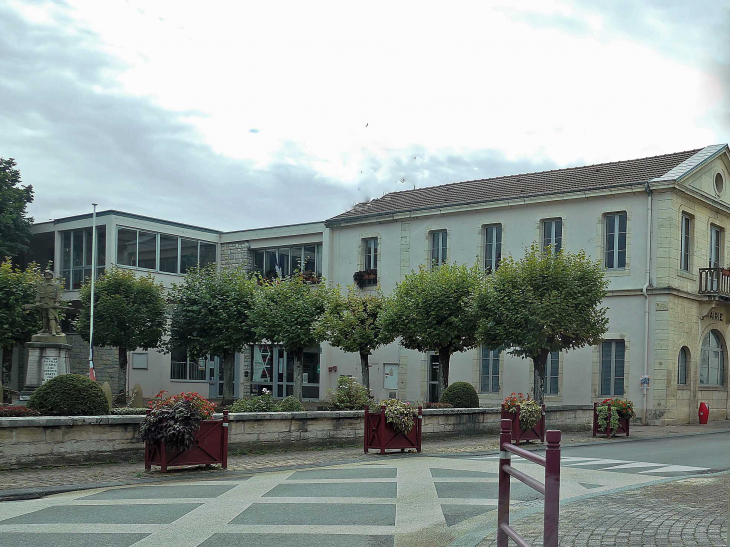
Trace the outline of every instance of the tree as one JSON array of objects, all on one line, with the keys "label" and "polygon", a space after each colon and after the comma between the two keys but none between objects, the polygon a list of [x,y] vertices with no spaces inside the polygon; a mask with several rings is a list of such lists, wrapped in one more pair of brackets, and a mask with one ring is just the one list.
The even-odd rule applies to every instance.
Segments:
[{"label": "tree", "polygon": [[402,347],[423,352],[436,352],[439,356],[439,398],[448,384],[450,359],[454,352],[462,352],[474,347],[477,343],[476,334],[477,322],[473,310],[473,295],[484,276],[483,271],[476,266],[469,267],[465,265],[445,264],[429,269],[421,266],[418,272],[413,272],[397,285],[394,291],[387,300],[386,306],[381,318],[381,327],[387,336],[400,337]]},{"label": "tree", "polygon": [[274,344],[281,344],[287,352],[293,352],[296,356],[294,371],[294,396],[301,401],[302,395],[302,379],[304,350],[319,344],[322,340],[315,326],[327,308],[333,292],[327,288],[323,282],[315,285],[306,284],[301,275],[296,274],[271,282],[263,281],[261,287],[256,296],[252,319],[259,340],[267,340]]},{"label": "tree", "polygon": [[[118,348],[119,363],[124,379],[121,392],[126,393],[127,351],[139,348],[147,349],[160,346],[166,328],[166,301],[162,284],[157,284],[151,275],[136,277],[132,271],[118,268],[113,268],[103,273],[95,282],[94,315],[94,344],[98,346],[109,346]],[[81,309],[76,324],[76,330],[85,341],[89,341],[91,289],[91,283],[85,283],[80,290]]]},{"label": "tree", "polygon": [[198,359],[208,354],[221,356],[223,360],[223,405],[233,403],[235,355],[256,341],[250,317],[257,285],[255,281],[248,278],[246,273],[238,269],[227,269],[219,272],[213,267],[189,270],[182,284],[173,286],[170,296],[173,303],[170,326],[170,337],[166,345],[170,349],[174,347],[185,347],[190,359]]},{"label": "tree", "polygon": [[28,217],[26,208],[33,200],[33,190],[31,185],[21,186],[21,179],[20,172],[15,168],[16,164],[13,158],[7,159],[0,158],[0,260],[7,256],[14,257],[20,253],[28,250],[31,235],[32,217]]},{"label": "tree", "polygon": [[505,259],[478,292],[475,301],[475,310],[480,319],[478,333],[481,343],[489,348],[508,347],[510,354],[532,359],[534,366],[534,398],[539,404],[543,404],[546,362],[551,352],[577,348],[598,343],[607,329],[606,308],[600,307],[608,285],[600,264],[587,258],[584,252],[576,253],[542,251],[534,243],[522,260]]},{"label": "tree", "polygon": [[42,279],[42,275],[39,267],[35,263],[31,263],[25,270],[13,267],[11,262],[8,258],[0,264],[0,353],[2,353],[2,373],[0,377],[0,393],[2,393],[2,385],[9,385],[12,366],[12,355],[14,346],[23,343],[41,329],[41,318],[39,309],[25,310],[24,306],[35,302],[37,288]]},{"label": "tree", "polygon": [[379,290],[376,294],[361,296],[353,287],[349,287],[347,295],[343,296],[338,289],[334,291],[328,307],[317,326],[318,337],[347,352],[358,353],[360,357],[363,387],[370,389],[368,358],[374,350],[381,346],[392,342],[394,338],[385,334],[382,330],[378,321],[385,305],[385,299]]}]

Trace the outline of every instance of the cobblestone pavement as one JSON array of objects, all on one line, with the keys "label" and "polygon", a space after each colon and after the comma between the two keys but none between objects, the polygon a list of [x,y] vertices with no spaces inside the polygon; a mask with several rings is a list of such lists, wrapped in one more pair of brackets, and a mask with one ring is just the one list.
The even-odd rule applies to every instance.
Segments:
[{"label": "cobblestone pavement", "polygon": [[[730,474],[714,476],[694,477],[666,483],[645,486],[639,489],[573,501],[562,506],[560,514],[560,547],[681,547],[726,547],[728,528],[728,495],[730,491]],[[542,512],[522,519],[512,517],[511,524],[534,547],[542,545]],[[481,547],[496,547],[496,531],[478,545]]]},{"label": "cobblestone pavement", "polygon": [[[131,460],[126,462],[92,463],[86,465],[21,469],[0,471],[0,494],[5,490],[28,488],[49,487],[108,482],[119,482],[124,483],[153,480],[163,476],[156,470],[145,472],[142,460]],[[373,461],[379,457],[375,454],[365,455],[359,446],[351,446],[317,450],[253,453],[229,456],[229,469],[235,471],[248,471],[330,464],[344,462]],[[497,435],[475,437],[452,438],[435,440],[424,439],[423,454],[449,454],[494,452],[497,448]],[[704,426],[693,425],[662,427],[631,427],[631,439],[669,437],[730,429],[730,421],[716,421]],[[614,444],[627,441],[621,438],[610,440],[600,437],[593,438],[589,431],[563,434],[563,445],[581,443],[607,443]],[[180,470],[171,474],[182,479],[189,470]],[[221,474],[221,470],[215,468],[202,472],[209,475]]]}]

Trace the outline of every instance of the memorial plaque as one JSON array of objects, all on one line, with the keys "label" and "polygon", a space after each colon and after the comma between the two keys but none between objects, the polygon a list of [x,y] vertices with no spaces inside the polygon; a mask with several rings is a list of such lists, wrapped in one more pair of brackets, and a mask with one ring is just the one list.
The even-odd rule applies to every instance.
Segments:
[{"label": "memorial plaque", "polygon": [[58,376],[58,357],[50,357],[46,356],[48,357],[43,357],[42,366],[43,364],[43,383],[49,380]]}]

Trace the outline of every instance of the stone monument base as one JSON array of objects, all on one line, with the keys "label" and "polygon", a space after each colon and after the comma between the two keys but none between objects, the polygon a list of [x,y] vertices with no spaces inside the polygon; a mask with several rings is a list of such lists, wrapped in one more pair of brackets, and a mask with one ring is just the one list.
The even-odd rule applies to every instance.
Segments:
[{"label": "stone monument base", "polygon": [[70,352],[72,345],[68,344],[65,335],[36,334],[32,336],[31,341],[25,344],[28,352],[28,361],[26,369],[26,374],[23,393],[21,391],[21,400],[25,399],[34,390],[48,380],[59,375],[70,373]]}]

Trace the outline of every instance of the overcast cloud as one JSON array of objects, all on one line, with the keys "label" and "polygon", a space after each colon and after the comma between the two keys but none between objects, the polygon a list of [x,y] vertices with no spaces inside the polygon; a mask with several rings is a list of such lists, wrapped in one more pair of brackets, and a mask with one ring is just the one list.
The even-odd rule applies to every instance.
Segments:
[{"label": "overcast cloud", "polygon": [[443,183],[684,150],[728,140],[730,132],[730,65],[727,40],[728,6],[707,5],[702,11],[685,2],[614,2],[610,9],[588,10],[571,3],[519,3],[520,11],[494,3],[460,4],[444,12],[424,4],[371,4],[368,9],[345,2],[307,5],[307,13],[297,12],[301,3],[283,4],[288,9],[246,8],[240,3],[214,3],[144,2],[79,2],[0,3],[0,157],[15,157],[24,180],[37,190],[31,211],[39,221],[88,211],[93,200],[103,209],[116,209],[226,230],[320,220],[336,215],[356,203],[388,192]]}]

